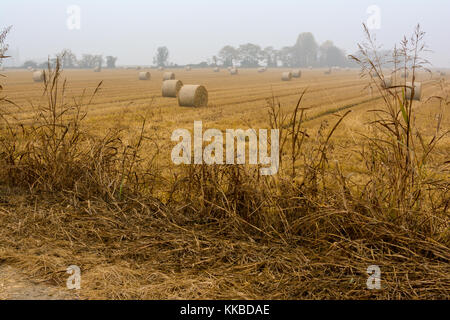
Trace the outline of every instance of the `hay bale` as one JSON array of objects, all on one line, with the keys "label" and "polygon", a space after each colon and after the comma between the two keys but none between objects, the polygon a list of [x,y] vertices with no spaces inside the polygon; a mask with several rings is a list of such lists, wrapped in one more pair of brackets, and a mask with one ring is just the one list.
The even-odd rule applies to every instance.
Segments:
[{"label": "hay bale", "polygon": [[311,66],[309,66],[308,69],[311,70],[314,68]]},{"label": "hay bale", "polygon": [[230,72],[231,75],[238,75],[239,72],[237,68],[231,68],[229,72]]},{"label": "hay bale", "polygon": [[151,79],[151,75],[150,72],[140,72],[139,75],[139,80],[149,80]]},{"label": "hay bale", "polygon": [[158,70],[160,71],[164,71],[164,68],[163,67],[159,67]]},{"label": "hay bale", "polygon": [[215,67],[214,70],[214,72],[220,72],[220,71],[219,67]]},{"label": "hay bale", "polygon": [[228,69],[226,70],[230,71],[234,68],[230,66],[226,68]]},{"label": "hay bale", "polygon": [[138,67],[137,65],[136,70],[141,70],[142,69],[139,65]]},{"label": "hay bale", "polygon": [[198,85],[184,85],[180,90],[178,96],[178,100],[179,106],[194,107],[200,107],[207,106],[208,102],[208,92],[204,86]]},{"label": "hay bale", "polygon": [[35,71],[33,74],[33,81],[36,82],[43,82],[45,78],[45,74],[44,71]]},{"label": "hay bale", "polygon": [[96,72],[101,72],[101,67],[97,66],[98,67],[95,67],[93,71]]},{"label": "hay bale", "polygon": [[331,68],[323,73],[326,75],[330,75],[332,72]]},{"label": "hay bale", "polygon": [[186,66],[185,70],[187,71],[191,71],[191,67],[190,66]]},{"label": "hay bale", "polygon": [[263,73],[267,71],[267,68],[265,67],[260,67],[259,69],[258,67],[258,72],[261,73]]},{"label": "hay bale", "polygon": [[301,78],[301,75],[302,73],[300,69],[296,69],[292,71],[292,77],[297,78]]},{"label": "hay bale", "polygon": [[414,85],[414,95],[412,98],[412,83],[410,82],[406,82],[406,88],[405,93],[406,99],[420,101],[421,97],[421,82],[415,82]]},{"label": "hay bale", "polygon": [[163,81],[170,80],[175,80],[175,74],[172,72],[165,72],[163,75]]},{"label": "hay bale", "polygon": [[162,89],[162,96],[165,97],[170,97],[175,98],[178,96],[179,92],[183,85],[183,83],[179,80],[166,80],[163,82]]},{"label": "hay bale", "polygon": [[292,78],[292,73],[290,72],[283,72],[282,75],[282,81],[290,81]]}]

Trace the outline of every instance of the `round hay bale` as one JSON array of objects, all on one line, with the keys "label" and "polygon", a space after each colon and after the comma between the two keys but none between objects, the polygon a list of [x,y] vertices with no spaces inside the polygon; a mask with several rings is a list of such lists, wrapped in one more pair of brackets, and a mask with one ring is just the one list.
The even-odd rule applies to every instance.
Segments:
[{"label": "round hay bale", "polygon": [[301,75],[302,73],[300,69],[296,69],[292,71],[292,77],[297,78],[301,78]]},{"label": "round hay bale", "polygon": [[185,70],[186,68],[186,71],[191,71],[191,67],[190,66],[186,66]]},{"label": "round hay bale", "polygon": [[283,72],[282,75],[282,81],[290,81],[292,78],[292,73],[290,72]]},{"label": "round hay bale", "polygon": [[208,92],[204,86],[198,85],[184,85],[180,90],[178,96],[178,100],[179,106],[194,107],[202,107],[207,106],[208,102]]},{"label": "round hay bale", "polygon": [[233,68],[231,69],[230,70],[230,74],[233,75],[238,75],[239,72],[237,68]]},{"label": "round hay bale", "polygon": [[43,82],[45,78],[45,74],[44,71],[35,71],[33,74],[33,81],[36,82]]},{"label": "round hay bale", "polygon": [[163,75],[163,81],[170,80],[175,80],[175,74],[172,72],[165,72]]},{"label": "round hay bale", "polygon": [[314,68],[311,66],[309,66],[308,69],[311,70]]},{"label": "round hay bale", "polygon": [[158,68],[159,71],[164,71],[164,67],[161,66],[159,67]]},{"label": "round hay bale", "polygon": [[165,97],[170,97],[175,98],[178,96],[179,92],[183,85],[182,81],[178,80],[167,80],[163,82],[162,89],[162,96]]},{"label": "round hay bale", "polygon": [[95,67],[93,71],[96,72],[101,72],[101,67],[97,66],[98,67]]},{"label": "round hay bale", "polygon": [[226,68],[228,69],[226,70],[230,71],[234,68],[230,66]]},{"label": "round hay bale", "polygon": [[414,95],[412,98],[412,83],[410,82],[406,82],[406,88],[405,93],[406,99],[420,101],[421,99],[421,82],[415,82],[414,85]]},{"label": "round hay bale", "polygon": [[262,73],[266,72],[267,68],[265,67],[260,67],[262,68],[258,68],[258,72],[261,73]]},{"label": "round hay bale", "polygon": [[220,72],[220,71],[219,67],[215,67],[214,70],[214,72]]},{"label": "round hay bale", "polygon": [[139,75],[139,80],[149,80],[151,79],[151,75],[150,72],[140,72]]}]

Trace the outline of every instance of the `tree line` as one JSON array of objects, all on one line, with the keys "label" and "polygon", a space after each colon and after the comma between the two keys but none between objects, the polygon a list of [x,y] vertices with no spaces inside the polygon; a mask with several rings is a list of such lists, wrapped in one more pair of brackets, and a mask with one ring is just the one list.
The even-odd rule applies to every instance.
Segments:
[{"label": "tree line", "polygon": [[[256,44],[251,43],[243,44],[236,48],[230,45],[225,46],[208,62],[202,62],[193,66],[201,67],[218,66],[222,66],[227,67],[237,65],[248,68],[263,66],[274,67],[331,67],[336,66],[343,67],[347,67],[353,64],[347,57],[345,51],[337,47],[332,41],[328,40],[319,45],[315,39],[313,33],[308,32],[299,34],[296,43],[292,46],[287,46],[280,49],[276,49],[272,46],[263,48]],[[66,49],[49,60],[51,65],[55,63],[57,58],[59,58],[64,68],[75,68],[88,69],[97,67],[101,67],[105,64],[107,68],[116,68],[117,57],[87,54],[83,54],[79,60],[74,53]],[[177,64],[169,63],[169,51],[167,47],[159,47],[153,59],[153,64],[159,67],[178,66]],[[23,67],[44,68],[48,67],[48,62],[39,64],[31,60],[24,63]]]},{"label": "tree line", "polygon": [[85,69],[90,69],[98,67],[102,68],[104,66],[107,68],[116,68],[117,57],[109,56],[104,57],[101,55],[83,54],[79,60],[77,57],[72,51],[68,49],[64,49],[63,51],[55,55],[55,57],[51,58],[47,61],[42,63],[38,63],[32,60],[26,61],[23,66],[25,68],[47,68],[49,63],[52,66],[54,66],[58,58],[62,67],[70,69],[74,68]]},{"label": "tree line", "polygon": [[[227,67],[237,65],[244,67],[250,68],[262,66],[275,67],[334,67],[332,66],[346,67],[350,66],[354,63],[348,59],[345,51],[337,47],[333,42],[329,40],[319,45],[315,39],[313,33],[308,32],[299,34],[296,43],[292,46],[287,46],[280,49],[276,49],[272,46],[263,48],[256,44],[251,43],[243,44],[236,48],[230,45],[226,45],[208,62],[203,62],[193,65],[199,67],[222,66]],[[168,66],[178,66],[177,64],[169,63],[168,59],[169,55],[169,50],[165,47],[159,47],[153,60],[154,65],[163,67]]]},{"label": "tree line", "polygon": [[330,39],[319,46],[312,33],[307,32],[299,35],[296,42],[293,46],[287,46],[280,49],[276,49],[271,46],[262,48],[258,45],[250,43],[240,45],[238,48],[228,45],[222,48],[217,56],[213,56],[213,64],[220,65],[226,66],[239,65],[242,67],[257,67],[263,65],[270,67],[275,67],[279,66],[288,67],[331,67],[335,66],[346,67],[352,64],[347,57],[345,51],[337,47]]}]

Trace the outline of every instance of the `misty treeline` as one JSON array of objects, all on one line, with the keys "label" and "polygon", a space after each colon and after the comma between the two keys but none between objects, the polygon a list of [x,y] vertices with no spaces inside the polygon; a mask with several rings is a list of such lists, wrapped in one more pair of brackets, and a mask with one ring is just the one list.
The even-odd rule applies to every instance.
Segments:
[{"label": "misty treeline", "polygon": [[[246,68],[251,68],[263,66],[274,67],[332,67],[336,66],[343,67],[349,67],[356,66],[353,60],[349,59],[345,51],[337,47],[332,41],[328,40],[319,45],[315,39],[314,35],[308,31],[299,35],[296,42],[293,46],[287,46],[280,49],[275,49],[272,45],[264,48],[256,44],[249,43],[243,44],[236,48],[230,45],[225,46],[214,56],[208,62],[204,61],[197,64],[191,64],[191,66],[200,67],[222,66],[226,67],[233,66],[238,66]],[[63,68],[70,68],[91,69],[97,67],[116,68],[117,57],[87,54],[82,54],[79,59],[70,49],[66,49],[46,61],[39,64],[32,60],[26,61],[23,66],[26,68],[47,68],[49,63],[54,66],[58,57]],[[179,65],[169,61],[169,49],[164,46],[158,48],[153,58],[153,65],[160,67],[179,67]]]},{"label": "misty treeline", "polygon": [[257,67],[263,65],[271,67],[283,66],[284,67],[331,67],[335,66],[346,67],[354,64],[347,57],[345,51],[335,46],[333,42],[329,40],[320,45],[316,41],[314,35],[309,32],[299,34],[296,43],[292,46],[287,46],[280,49],[276,49],[272,46],[262,48],[258,45],[250,43],[240,45],[238,48],[228,45],[222,48],[217,56],[213,57],[213,64],[226,66],[239,65],[242,67]]},{"label": "misty treeline", "polygon": [[56,63],[58,58],[63,68],[76,69],[76,68],[83,69],[90,69],[98,67],[115,68],[116,66],[117,57],[109,56],[103,57],[102,55],[84,54],[83,53],[79,59],[70,49],[65,49],[61,52],[56,54],[53,58],[49,58],[49,60],[42,63],[38,63],[32,60],[26,61],[23,66],[25,68],[31,67],[32,68],[47,68],[49,63],[53,67]]},{"label": "misty treeline", "polygon": [[[192,66],[201,67],[222,66],[227,67],[237,65],[243,67],[250,68],[263,66],[274,67],[333,67],[335,66],[346,67],[355,65],[353,61],[347,58],[345,51],[335,46],[333,42],[329,40],[320,45],[316,41],[312,33],[308,32],[299,34],[296,43],[292,46],[287,46],[280,49],[275,49],[272,45],[264,48],[256,44],[250,43],[241,45],[236,48],[230,45],[224,47],[208,62],[202,62]],[[168,62],[169,50],[165,47],[159,47],[152,62],[157,66],[179,66]]]}]

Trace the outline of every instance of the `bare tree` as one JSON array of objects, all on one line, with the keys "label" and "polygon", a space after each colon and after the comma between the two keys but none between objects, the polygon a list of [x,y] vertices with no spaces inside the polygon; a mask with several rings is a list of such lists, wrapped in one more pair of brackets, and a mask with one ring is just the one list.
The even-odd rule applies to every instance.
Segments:
[{"label": "bare tree", "polygon": [[153,60],[154,64],[155,64],[160,67],[163,67],[167,65],[169,56],[169,51],[167,47],[159,47],[157,50],[157,52]]},{"label": "bare tree", "polygon": [[6,28],[0,33],[0,64],[1,66],[2,62],[3,59],[9,57],[5,55],[5,54],[8,49],[8,45],[4,43],[7,35],[11,29],[13,27],[11,26],[10,26]]},{"label": "bare tree", "polygon": [[116,68],[116,62],[118,58],[116,57],[111,56],[107,56],[106,59],[106,67],[112,69]]}]

